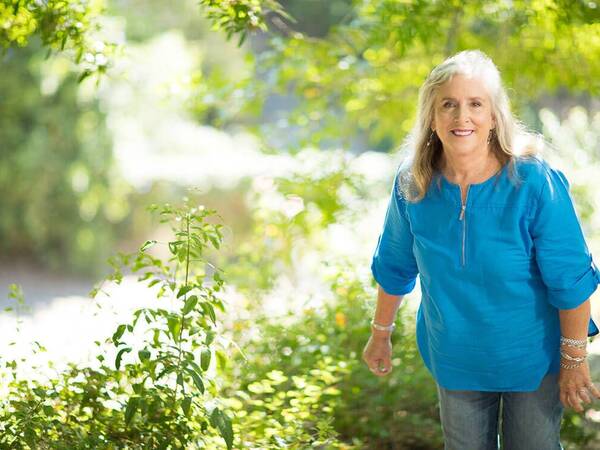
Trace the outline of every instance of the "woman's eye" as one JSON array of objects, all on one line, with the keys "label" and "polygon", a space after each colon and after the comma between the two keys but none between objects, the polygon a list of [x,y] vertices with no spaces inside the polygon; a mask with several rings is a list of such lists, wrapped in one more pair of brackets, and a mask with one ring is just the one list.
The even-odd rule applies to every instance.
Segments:
[{"label": "woman's eye", "polygon": [[476,107],[480,107],[481,105],[481,103],[479,102],[473,102],[472,105]]},{"label": "woman's eye", "polygon": [[453,104],[452,102],[444,102],[443,105],[444,108],[448,108],[454,105]]}]

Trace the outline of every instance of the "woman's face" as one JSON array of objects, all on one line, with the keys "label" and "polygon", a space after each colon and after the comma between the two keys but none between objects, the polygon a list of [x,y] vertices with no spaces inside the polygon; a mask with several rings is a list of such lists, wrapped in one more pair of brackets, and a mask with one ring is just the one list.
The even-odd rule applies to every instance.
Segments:
[{"label": "woman's face", "polygon": [[442,143],[445,151],[458,155],[464,155],[482,151],[486,151],[488,137],[491,129],[495,127],[495,122],[492,115],[491,100],[483,83],[478,78],[470,78],[463,75],[456,75],[438,88],[434,105],[434,116],[431,128],[435,131]]}]

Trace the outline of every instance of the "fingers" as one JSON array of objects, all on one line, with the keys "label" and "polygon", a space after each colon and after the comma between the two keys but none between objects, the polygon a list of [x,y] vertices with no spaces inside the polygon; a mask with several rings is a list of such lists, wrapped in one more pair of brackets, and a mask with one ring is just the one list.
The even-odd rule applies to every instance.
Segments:
[{"label": "fingers", "polygon": [[390,373],[392,369],[390,361],[382,359],[377,359],[374,364],[368,364],[371,372],[378,376],[384,376]]},{"label": "fingers", "polygon": [[576,412],[583,412],[583,407],[585,404],[592,403],[594,398],[600,398],[598,395],[600,392],[598,388],[591,382],[590,385],[586,387],[581,387],[576,389],[572,388],[568,390],[561,391],[560,395],[560,399],[564,406],[573,408]]},{"label": "fingers", "polygon": [[590,383],[590,385],[588,388],[592,395],[597,398],[600,399],[600,390],[594,383]]},{"label": "fingers", "polygon": [[583,410],[581,400],[576,392],[568,392],[567,396],[569,403],[573,409],[577,412],[582,412]]},{"label": "fingers", "polygon": [[381,348],[374,348],[370,345],[371,341],[369,341],[363,352],[362,358],[371,372],[377,376],[384,376],[390,373],[392,369],[391,359],[389,355],[389,351],[382,350]]},{"label": "fingers", "polygon": [[590,403],[592,402],[592,400],[588,394],[588,389],[583,388],[578,390],[578,395],[581,400],[582,400],[583,404]]}]

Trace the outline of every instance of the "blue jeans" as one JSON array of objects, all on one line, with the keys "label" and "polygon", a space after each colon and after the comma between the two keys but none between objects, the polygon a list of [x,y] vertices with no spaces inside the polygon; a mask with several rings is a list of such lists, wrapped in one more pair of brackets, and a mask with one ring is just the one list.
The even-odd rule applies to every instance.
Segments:
[{"label": "blue jeans", "polygon": [[448,390],[438,385],[441,423],[445,442],[444,450],[496,450],[500,448],[507,450],[563,450],[560,440],[560,428],[563,410],[559,397],[558,374],[547,374],[543,379],[538,390],[531,392],[495,392]]}]

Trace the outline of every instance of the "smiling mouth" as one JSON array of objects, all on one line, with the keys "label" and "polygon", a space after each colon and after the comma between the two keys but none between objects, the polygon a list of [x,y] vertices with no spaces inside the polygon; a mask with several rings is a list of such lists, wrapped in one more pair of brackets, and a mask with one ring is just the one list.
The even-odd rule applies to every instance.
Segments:
[{"label": "smiling mouth", "polygon": [[469,136],[474,133],[474,130],[451,130],[451,133],[456,136],[464,137],[465,136]]}]

